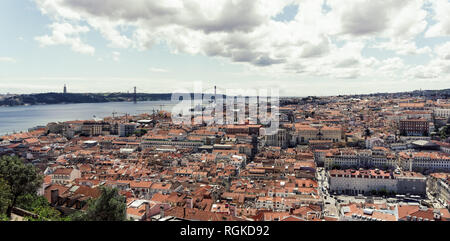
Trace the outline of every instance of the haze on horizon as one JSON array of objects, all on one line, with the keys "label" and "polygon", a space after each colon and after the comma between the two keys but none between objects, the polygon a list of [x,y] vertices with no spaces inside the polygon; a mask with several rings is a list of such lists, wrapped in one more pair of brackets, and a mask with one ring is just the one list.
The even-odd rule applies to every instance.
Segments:
[{"label": "haze on horizon", "polygon": [[397,92],[424,89],[450,89],[450,0],[381,0],[377,1],[361,0],[253,0],[219,0],[213,1],[185,0],[152,1],[148,0],[1,0],[0,29],[0,94],[15,93],[60,92],[66,83],[70,92],[132,92],[133,86],[137,86],[140,93],[169,93],[180,88],[192,89],[194,81],[201,81],[205,89],[216,85],[222,88],[279,88],[281,96],[317,96],[347,94],[363,94],[381,92]]}]

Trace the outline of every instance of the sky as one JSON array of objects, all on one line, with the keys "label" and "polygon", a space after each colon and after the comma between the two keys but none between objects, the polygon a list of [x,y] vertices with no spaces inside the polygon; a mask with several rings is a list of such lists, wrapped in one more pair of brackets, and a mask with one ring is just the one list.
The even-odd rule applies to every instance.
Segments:
[{"label": "sky", "polygon": [[161,0],[0,0],[0,94],[61,91],[66,83],[70,92],[132,92],[135,85],[140,93],[167,93],[183,90],[193,90],[195,82],[200,82],[205,90],[217,85],[220,93],[228,89],[278,89],[281,96],[295,96],[355,94],[450,88],[450,0],[252,0]]}]

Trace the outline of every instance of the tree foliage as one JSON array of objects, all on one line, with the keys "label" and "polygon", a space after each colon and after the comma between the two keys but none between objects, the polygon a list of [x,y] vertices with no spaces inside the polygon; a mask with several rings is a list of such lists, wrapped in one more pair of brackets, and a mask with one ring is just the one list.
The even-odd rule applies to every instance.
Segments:
[{"label": "tree foliage", "polygon": [[0,179],[0,215],[6,213],[8,207],[9,207],[11,200],[11,192],[10,187],[6,181],[2,179]]},{"label": "tree foliage", "polygon": [[371,135],[371,130],[368,128],[366,128],[364,132],[364,136],[366,137],[370,137]]},{"label": "tree foliage", "polygon": [[0,221],[9,221],[10,219],[5,215],[7,214],[0,214]]},{"label": "tree foliage", "polygon": [[44,206],[49,204],[46,198],[42,196],[40,196],[33,194],[28,193],[26,194],[21,196],[17,198],[16,206],[23,209],[31,211],[32,210],[39,207]]},{"label": "tree foliage", "polygon": [[88,208],[85,213],[77,213],[72,216],[73,221],[126,221],[126,201],[125,197],[121,196],[116,188],[103,187],[101,190],[101,195],[99,198],[92,200],[88,203]]},{"label": "tree foliage", "polygon": [[35,194],[40,185],[42,184],[43,178],[38,174],[33,166],[29,164],[24,164],[22,160],[17,157],[4,156],[0,158],[0,178],[6,181],[10,188],[11,197],[11,201],[8,206],[6,213],[8,217],[11,217],[12,208],[15,206],[18,198],[19,197],[26,194]]},{"label": "tree foliage", "polygon": [[442,127],[439,132],[439,135],[442,140],[444,140],[448,137],[450,136],[450,129],[448,125],[443,127]]},{"label": "tree foliage", "polygon": [[30,221],[65,221],[69,219],[65,217],[62,217],[60,212],[51,206],[45,197],[32,194],[26,194],[19,197],[17,201],[17,205],[16,206],[31,212],[39,216],[36,218],[30,217],[25,218]]},{"label": "tree foliage", "polygon": [[134,134],[135,135],[138,137],[142,137],[143,135],[147,134],[147,130],[143,129],[139,129],[135,131]]}]

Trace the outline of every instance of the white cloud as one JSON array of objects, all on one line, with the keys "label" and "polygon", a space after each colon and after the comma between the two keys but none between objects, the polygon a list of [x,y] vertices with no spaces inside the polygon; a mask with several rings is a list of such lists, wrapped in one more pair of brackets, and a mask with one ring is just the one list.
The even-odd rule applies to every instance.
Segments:
[{"label": "white cloud", "polygon": [[164,73],[168,72],[168,70],[163,68],[159,68],[151,67],[149,69],[151,72]]},{"label": "white cloud", "polygon": [[450,2],[447,0],[434,0],[429,2],[432,4],[432,9],[434,10],[433,21],[434,19],[437,23],[431,26],[428,30],[425,35],[425,37],[450,36]]},{"label": "white cloud", "polygon": [[413,78],[422,79],[434,79],[438,77],[439,77],[438,69],[436,67],[429,65],[420,65],[410,69],[407,73]]},{"label": "white cloud", "polygon": [[420,48],[418,48],[416,44],[413,42],[409,40],[397,40],[399,41],[394,40],[394,41],[385,42],[381,42],[375,45],[374,47],[383,50],[390,50],[395,52],[399,55],[413,55],[428,54],[432,53],[432,49],[431,48],[427,46]]},{"label": "white cloud", "polygon": [[[81,41],[79,35],[92,29],[99,32],[114,48],[136,48],[140,50],[146,50],[159,43],[166,43],[173,53],[201,54],[245,64],[248,70],[275,75],[284,74],[295,74],[303,76],[326,76],[338,78],[356,78],[373,75],[380,76],[403,76],[398,74],[403,72],[408,74],[412,73],[413,68],[399,61],[398,57],[409,55],[429,55],[433,52],[429,46],[418,47],[414,39],[427,29],[427,11],[423,7],[427,0],[329,0],[325,1],[319,0],[217,0],[213,1],[191,0],[149,1],[145,0],[34,0],[43,13],[49,15],[56,22],[52,25],[53,35],[37,38],[43,45],[60,44],[68,44],[75,50],[87,53],[93,53],[93,48]],[[437,24],[431,27],[427,34],[441,32],[446,29],[448,18],[446,9],[448,0],[441,0],[432,6],[436,13]],[[389,50],[395,52],[396,57],[387,61],[382,61],[376,56],[363,56],[362,51],[368,44],[383,51]],[[272,19],[282,12],[284,7],[294,4],[299,6],[298,13],[291,22],[277,22]],[[331,11],[324,11],[323,6],[325,2]],[[113,59],[118,61],[120,54],[113,54]],[[419,74],[411,74],[420,78],[425,77]],[[396,67],[389,66],[393,60]],[[70,21],[79,25],[66,24]],[[154,68],[152,72],[161,72]],[[416,69],[423,72],[428,69]],[[90,27],[80,26],[82,23]]]},{"label": "white cloud", "polygon": [[450,42],[449,42],[442,44],[435,47],[434,50],[435,54],[441,58],[442,60],[446,60],[450,61]]},{"label": "white cloud", "polygon": [[427,63],[411,67],[406,70],[404,76],[405,78],[414,79],[435,81],[440,80],[447,84],[450,77],[450,41],[445,43],[441,44],[434,47],[433,52],[436,57]]},{"label": "white cloud", "polygon": [[330,12],[337,24],[338,31],[342,34],[347,34],[356,37],[363,37],[372,36],[394,38],[408,39],[424,31],[427,25],[426,18],[427,12],[422,8],[424,1],[420,0],[379,0],[375,1],[365,0],[349,0],[345,1],[339,0],[328,0],[327,3],[334,9]]},{"label": "white cloud", "polygon": [[15,63],[17,62],[16,59],[9,57],[0,57],[0,62],[4,62]]},{"label": "white cloud", "polygon": [[104,38],[110,41],[110,47],[119,48],[127,48],[131,46],[132,44],[132,40],[131,40],[126,36],[122,35],[118,29],[117,28],[118,26],[112,22],[100,20],[97,18],[91,18],[93,19],[89,19],[89,23],[92,27],[94,29],[100,32]]},{"label": "white cloud", "polygon": [[380,64],[379,69],[387,73],[394,73],[401,70],[405,68],[405,66],[404,62],[401,58],[397,57],[393,57],[395,58],[390,58],[382,61],[378,64]]},{"label": "white cloud", "polygon": [[120,61],[120,54],[121,56],[120,52],[119,52],[116,51],[112,52],[112,59],[117,62]]},{"label": "white cloud", "polygon": [[52,35],[47,35],[36,37],[35,40],[39,42],[42,47],[56,45],[69,45],[73,51],[80,53],[85,54],[93,55],[95,51],[94,47],[84,43],[79,36],[81,33],[85,33],[89,31],[89,27],[85,26],[81,26],[73,25],[69,23],[65,22],[61,23],[55,22],[49,26],[52,30]]}]

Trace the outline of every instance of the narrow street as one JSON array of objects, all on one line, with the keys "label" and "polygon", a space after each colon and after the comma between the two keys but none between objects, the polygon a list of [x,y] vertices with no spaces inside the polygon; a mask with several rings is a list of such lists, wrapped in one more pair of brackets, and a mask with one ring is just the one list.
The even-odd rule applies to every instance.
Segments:
[{"label": "narrow street", "polygon": [[329,193],[328,192],[329,189],[328,184],[328,180],[326,176],[326,172],[323,168],[319,168],[317,172],[317,176],[319,185],[319,194],[322,198],[324,202],[324,207],[323,209],[324,215],[338,217],[338,209],[336,205],[337,203],[335,199],[331,197]]}]

